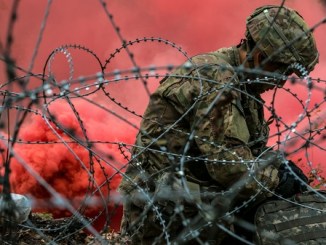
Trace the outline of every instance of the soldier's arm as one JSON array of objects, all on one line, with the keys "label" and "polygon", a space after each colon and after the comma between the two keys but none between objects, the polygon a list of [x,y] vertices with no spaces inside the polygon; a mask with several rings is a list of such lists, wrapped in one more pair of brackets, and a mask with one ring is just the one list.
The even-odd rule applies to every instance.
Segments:
[{"label": "soldier's arm", "polygon": [[[202,154],[203,162],[203,167],[206,167],[211,177],[226,188],[230,187],[235,184],[240,180],[243,181],[242,194],[250,196],[259,189],[259,181],[268,188],[273,189],[278,185],[277,168],[271,165],[262,167],[253,155],[249,147],[247,146],[250,136],[244,116],[237,106],[237,100],[239,95],[237,93],[237,77],[230,70],[218,75],[219,82],[215,90],[211,90],[199,100],[195,107],[193,120],[191,123],[195,141]],[[248,176],[247,182],[243,180]],[[253,171],[250,175],[248,171]]]},{"label": "soldier's arm", "polygon": [[[227,69],[218,65],[214,65],[206,64],[190,74],[191,78],[187,77],[171,85],[168,89],[164,90],[164,95],[175,107],[177,111],[185,116],[189,122],[190,128],[189,141],[194,141],[200,151],[201,155],[200,168],[206,168],[213,179],[226,188],[231,186],[248,173],[248,166],[253,163],[255,159],[252,155],[250,148],[246,146],[250,137],[244,117],[236,106],[237,89],[238,80],[231,68]],[[254,179],[244,186],[244,191],[249,195],[256,190],[257,184]],[[267,172],[260,171],[262,174],[256,178],[259,182]],[[184,154],[189,155],[193,153],[185,150]]]}]

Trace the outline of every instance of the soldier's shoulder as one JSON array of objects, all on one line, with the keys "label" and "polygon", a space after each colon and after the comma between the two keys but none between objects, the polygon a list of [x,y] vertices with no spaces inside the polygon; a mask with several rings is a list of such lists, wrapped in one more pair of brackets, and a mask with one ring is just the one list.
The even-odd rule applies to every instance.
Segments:
[{"label": "soldier's shoulder", "polygon": [[228,65],[228,63],[224,57],[218,53],[216,52],[212,52],[208,53],[204,53],[196,55],[191,58],[191,62],[193,62],[193,64],[198,66],[207,65]]},{"label": "soldier's shoulder", "polygon": [[[173,72],[160,81],[160,85],[157,92],[159,93],[163,91],[167,94],[167,90],[170,90],[174,88],[182,89],[191,90],[199,89],[199,81],[204,82],[204,84],[210,84],[211,87],[218,81],[226,80],[234,76],[234,72],[233,68],[224,55],[219,52],[211,52],[207,53],[203,53],[196,55],[192,57],[179,67]],[[188,84],[185,86],[180,86],[186,83]]]}]

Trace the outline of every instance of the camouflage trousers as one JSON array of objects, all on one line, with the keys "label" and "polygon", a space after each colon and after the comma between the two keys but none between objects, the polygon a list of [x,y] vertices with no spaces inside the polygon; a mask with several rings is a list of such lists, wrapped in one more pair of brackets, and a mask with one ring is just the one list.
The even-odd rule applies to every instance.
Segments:
[{"label": "camouflage trousers", "polygon": [[[215,225],[210,224],[199,214],[198,209],[195,205],[181,205],[182,212],[176,213],[177,208],[174,204],[170,203],[166,205],[156,204],[149,208],[136,206],[135,204],[130,201],[125,203],[121,227],[121,232],[129,237],[132,244],[184,244],[214,244],[219,245],[226,236],[227,235]],[[226,225],[221,223],[219,224]]]}]

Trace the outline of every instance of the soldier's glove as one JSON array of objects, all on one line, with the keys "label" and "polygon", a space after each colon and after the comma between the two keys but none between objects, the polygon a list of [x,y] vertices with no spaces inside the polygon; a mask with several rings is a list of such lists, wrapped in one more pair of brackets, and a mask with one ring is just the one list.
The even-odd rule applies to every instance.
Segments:
[{"label": "soldier's glove", "polygon": [[270,150],[272,151],[268,151],[261,155],[260,160],[262,160],[262,164],[268,165],[272,165],[277,168],[278,168],[282,165],[285,160],[283,156],[281,155],[279,151],[274,151]]},{"label": "soldier's glove", "polygon": [[273,190],[278,186],[279,180],[278,171],[276,167],[272,165],[268,165],[268,166],[264,168],[258,172],[258,178],[261,183],[267,188]]},{"label": "soldier's glove", "polygon": [[275,192],[285,198],[291,197],[292,196],[298,193],[301,193],[307,190],[308,180],[307,176],[304,174],[302,170],[291,161],[286,162],[288,163],[284,163],[279,167],[279,171],[278,175],[280,180],[278,187],[275,190]]},{"label": "soldier's glove", "polygon": [[275,190],[279,183],[279,179],[278,170],[279,168],[282,164],[283,158],[281,154],[277,151],[266,151],[264,154],[259,157],[258,162],[258,178],[263,185],[270,190]]}]

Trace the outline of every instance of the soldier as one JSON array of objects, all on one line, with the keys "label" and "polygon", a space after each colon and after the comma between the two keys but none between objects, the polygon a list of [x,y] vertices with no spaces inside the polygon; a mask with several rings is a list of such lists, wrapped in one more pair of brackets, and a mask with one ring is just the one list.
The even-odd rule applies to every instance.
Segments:
[{"label": "soldier", "polygon": [[[283,194],[284,189],[300,191],[300,183],[292,178],[284,179],[280,170],[288,163],[281,154],[266,147],[269,129],[263,114],[263,101],[259,95],[270,89],[283,86],[288,76],[294,72],[301,76],[290,64],[299,63],[310,73],[318,61],[318,53],[313,35],[300,14],[289,8],[269,5],[258,8],[247,20],[247,28],[244,39],[236,46],[198,55],[189,60],[172,74],[164,78],[155,92],[151,95],[149,104],[145,112],[133,151],[133,158],[127,167],[120,189],[124,197],[124,212],[122,224],[122,233],[130,236],[133,244],[152,244],[209,242],[213,244],[220,244],[226,234],[221,230],[229,229],[233,217],[225,214],[251,199],[262,200],[270,196],[269,190]],[[293,166],[294,171],[300,175],[301,170]],[[270,75],[274,75],[274,79],[269,79]]]}]

